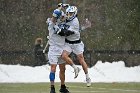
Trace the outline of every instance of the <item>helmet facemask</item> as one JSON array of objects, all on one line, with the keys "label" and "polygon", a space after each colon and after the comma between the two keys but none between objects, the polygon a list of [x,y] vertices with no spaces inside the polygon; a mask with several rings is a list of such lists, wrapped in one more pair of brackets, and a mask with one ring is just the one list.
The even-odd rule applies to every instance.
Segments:
[{"label": "helmet facemask", "polygon": [[75,13],[73,12],[67,12],[66,15],[67,19],[72,19],[75,15]]},{"label": "helmet facemask", "polygon": [[71,6],[66,9],[66,14],[67,20],[72,20],[76,17],[77,13],[77,8],[75,6]]}]

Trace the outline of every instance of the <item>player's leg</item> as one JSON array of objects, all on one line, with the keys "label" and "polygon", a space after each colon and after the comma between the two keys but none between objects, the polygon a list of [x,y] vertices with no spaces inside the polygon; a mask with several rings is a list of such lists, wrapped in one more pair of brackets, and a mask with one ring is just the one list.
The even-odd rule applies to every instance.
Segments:
[{"label": "player's leg", "polygon": [[91,87],[91,80],[88,73],[88,67],[85,61],[83,54],[84,50],[84,46],[83,42],[80,43],[72,46],[76,47],[73,49],[73,51],[77,56],[77,58],[80,64],[81,64],[84,71],[86,78],[88,88],[90,85]]},{"label": "player's leg", "polygon": [[50,93],[56,93],[55,90],[55,84],[54,86],[55,78],[56,66],[58,65],[55,64],[51,64],[51,69],[49,77],[50,79],[50,83],[51,89]]},{"label": "player's leg", "polygon": [[68,50],[64,50],[62,54],[62,59],[64,60],[70,65],[74,68],[75,76],[74,78],[78,78],[77,77],[80,71],[80,68],[77,67],[69,56],[69,55],[71,52],[66,51]]},{"label": "player's leg", "polygon": [[83,54],[81,53],[82,54],[78,54],[77,57],[78,60],[80,64],[81,64],[83,69],[86,75],[88,73],[88,69],[86,68],[88,68],[86,62],[85,62]]},{"label": "player's leg", "polygon": [[61,87],[59,91],[62,93],[70,93],[66,87],[65,84],[65,63],[61,64],[59,64],[59,66],[60,70],[59,75],[61,82]]},{"label": "player's leg", "polygon": [[59,69],[60,69],[59,73],[59,77],[61,81],[61,85],[65,85],[65,63],[63,64],[59,64]]},{"label": "player's leg", "polygon": [[82,66],[83,69],[86,76],[87,87],[91,86],[91,80],[88,73],[88,68],[86,63],[84,59],[83,52],[82,54],[78,54],[77,56],[78,60]]},{"label": "player's leg", "polygon": [[52,50],[54,50],[53,46],[50,46],[49,48],[48,57],[51,69],[50,70],[50,76],[49,74],[50,84],[51,88],[50,93],[56,93],[55,90],[55,83],[54,85],[55,81],[55,76],[56,68],[58,60],[58,58],[55,54],[55,51]]}]

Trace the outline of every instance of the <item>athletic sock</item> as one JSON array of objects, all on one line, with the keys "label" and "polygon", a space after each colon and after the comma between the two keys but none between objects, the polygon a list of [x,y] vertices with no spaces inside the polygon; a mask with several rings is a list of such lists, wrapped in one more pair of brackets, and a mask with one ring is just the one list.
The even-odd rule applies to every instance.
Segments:
[{"label": "athletic sock", "polygon": [[89,74],[87,73],[88,74],[84,74],[86,75],[86,79],[90,78],[89,77]]},{"label": "athletic sock", "polygon": [[70,65],[75,69],[77,69],[76,65],[74,64]]}]

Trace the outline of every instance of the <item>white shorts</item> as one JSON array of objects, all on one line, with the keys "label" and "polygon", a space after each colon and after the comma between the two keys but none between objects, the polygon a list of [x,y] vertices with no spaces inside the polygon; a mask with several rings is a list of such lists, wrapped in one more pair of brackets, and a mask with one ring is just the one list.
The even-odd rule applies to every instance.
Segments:
[{"label": "white shorts", "polygon": [[65,50],[70,53],[72,52],[76,54],[76,55],[80,54],[84,52],[84,45],[82,41],[80,42],[82,43],[72,44],[66,43],[64,49]]},{"label": "white shorts", "polygon": [[50,64],[62,64],[66,62],[64,61],[63,61],[61,57],[63,50],[64,46],[55,45],[51,46],[53,45],[49,46],[48,59]]}]

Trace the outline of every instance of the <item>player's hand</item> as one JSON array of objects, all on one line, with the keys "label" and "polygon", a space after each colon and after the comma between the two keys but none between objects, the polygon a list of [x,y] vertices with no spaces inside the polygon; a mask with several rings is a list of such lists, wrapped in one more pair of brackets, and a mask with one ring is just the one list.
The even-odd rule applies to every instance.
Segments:
[{"label": "player's hand", "polygon": [[60,35],[61,36],[65,36],[65,34],[56,24],[54,27],[54,33]]},{"label": "player's hand", "polygon": [[51,21],[51,18],[47,18],[46,24],[47,23],[48,25]]},{"label": "player's hand", "polygon": [[54,29],[54,33],[57,34],[62,31],[61,30],[56,24],[53,28]]},{"label": "player's hand", "polygon": [[43,50],[43,53],[45,53],[45,50]]}]

